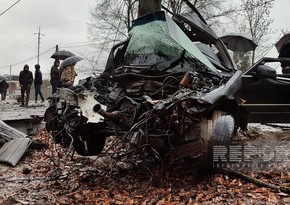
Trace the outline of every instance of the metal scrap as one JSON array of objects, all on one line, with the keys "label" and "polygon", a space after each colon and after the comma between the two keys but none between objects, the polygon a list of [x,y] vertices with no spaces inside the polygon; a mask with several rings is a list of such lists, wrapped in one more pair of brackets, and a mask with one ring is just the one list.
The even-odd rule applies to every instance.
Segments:
[{"label": "metal scrap", "polygon": [[4,140],[5,144],[1,147],[0,152],[0,161],[3,162],[11,164],[13,166],[15,166],[19,161],[29,146],[32,141],[25,133],[23,133],[16,129],[8,125],[2,121],[0,121],[0,138]]}]

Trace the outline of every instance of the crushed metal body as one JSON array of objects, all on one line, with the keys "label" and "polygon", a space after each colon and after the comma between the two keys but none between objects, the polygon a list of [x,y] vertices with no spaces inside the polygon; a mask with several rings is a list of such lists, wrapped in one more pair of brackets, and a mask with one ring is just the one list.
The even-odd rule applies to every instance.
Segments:
[{"label": "crushed metal body", "polygon": [[152,156],[159,159],[167,159],[171,162],[187,159],[197,159],[203,156],[209,156],[212,142],[225,143],[231,139],[239,125],[238,118],[238,101],[242,72],[237,70],[223,43],[215,34],[199,15],[190,14],[169,16],[165,11],[152,13],[135,20],[130,31],[130,38],[114,46],[110,52],[106,67],[103,73],[96,77],[91,77],[80,81],[79,85],[70,91],[62,88],[51,98],[50,105],[45,114],[46,129],[51,132],[56,143],[60,143],[65,147],[73,146],[78,154],[87,156],[100,154],[104,147],[106,138],[113,135],[118,137],[125,143],[130,145],[128,149],[132,151],[138,151],[143,156]]}]

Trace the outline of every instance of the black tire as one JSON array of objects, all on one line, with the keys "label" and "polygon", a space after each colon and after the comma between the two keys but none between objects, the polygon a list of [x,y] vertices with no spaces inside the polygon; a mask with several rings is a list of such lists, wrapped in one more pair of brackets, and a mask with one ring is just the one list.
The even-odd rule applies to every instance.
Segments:
[{"label": "black tire", "polygon": [[86,156],[94,156],[100,154],[103,149],[105,145],[106,138],[107,136],[103,133],[99,132],[98,126],[96,124],[90,123],[89,124],[85,124],[81,130],[79,131],[79,135],[75,140],[73,144],[74,147],[76,151],[79,155]]},{"label": "black tire", "polygon": [[54,141],[56,144],[60,144],[64,147],[68,147],[71,141],[69,136],[66,136],[65,132],[63,130],[63,125],[59,124],[59,123],[56,112],[55,111],[55,106],[50,106],[46,111],[44,115],[44,121],[46,122],[45,126],[46,130],[52,134]]},{"label": "black tire", "polygon": [[230,140],[234,134],[235,130],[235,122],[234,118],[230,115],[224,115],[219,117],[214,126],[212,133],[212,141],[209,142],[207,152],[199,158],[198,165],[198,169],[200,173],[209,174],[215,170],[215,168],[213,162],[213,146],[216,145],[220,145],[227,144]]},{"label": "black tire", "polygon": [[220,144],[229,142],[233,135],[234,135],[235,129],[235,122],[234,118],[230,115],[224,115],[219,118],[216,123],[212,133],[212,139],[213,143],[218,143]]},{"label": "black tire", "polygon": [[44,117],[44,121],[46,122],[45,127],[48,132],[52,131],[52,120],[55,115],[56,115],[55,111],[55,107],[54,106],[50,106],[45,112]]}]

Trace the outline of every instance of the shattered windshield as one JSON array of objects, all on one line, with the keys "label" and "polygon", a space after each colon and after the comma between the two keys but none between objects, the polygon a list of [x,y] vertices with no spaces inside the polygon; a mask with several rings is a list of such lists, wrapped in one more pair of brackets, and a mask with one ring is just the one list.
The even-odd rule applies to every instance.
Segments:
[{"label": "shattered windshield", "polygon": [[162,14],[162,19],[156,20],[156,15],[154,20],[147,20],[141,19],[140,22],[136,21],[134,26],[130,32],[130,40],[125,55],[125,65],[155,65],[157,66],[162,63],[167,62],[168,67],[164,69],[172,72],[193,71],[206,72],[210,71],[218,74],[218,72],[212,64],[200,51],[174,22],[169,16],[165,16],[164,13],[159,13]]}]

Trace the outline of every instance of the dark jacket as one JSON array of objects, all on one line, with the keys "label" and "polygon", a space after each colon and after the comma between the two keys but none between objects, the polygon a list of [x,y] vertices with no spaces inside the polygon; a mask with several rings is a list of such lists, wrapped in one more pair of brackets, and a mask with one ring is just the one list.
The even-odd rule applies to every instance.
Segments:
[{"label": "dark jacket", "polygon": [[51,84],[54,83],[58,84],[57,83],[59,82],[60,78],[60,72],[58,68],[54,65],[51,67],[51,73],[50,71],[51,78],[50,80]]},{"label": "dark jacket", "polygon": [[[290,43],[286,43],[288,44],[283,45],[280,50],[279,56],[277,57],[281,58],[279,57],[286,58],[290,58]],[[281,62],[281,67],[285,67],[290,65],[290,62]]]},{"label": "dark jacket", "polygon": [[0,82],[0,91],[5,91],[9,88],[9,84],[4,80]]},{"label": "dark jacket", "polygon": [[34,86],[35,85],[42,85],[43,81],[42,80],[42,74],[40,70],[38,68],[35,72]]},{"label": "dark jacket", "polygon": [[33,76],[32,72],[28,70],[29,71],[27,71],[23,69],[20,73],[19,77],[19,81],[20,85],[22,85],[27,86],[32,84],[33,80]]}]

